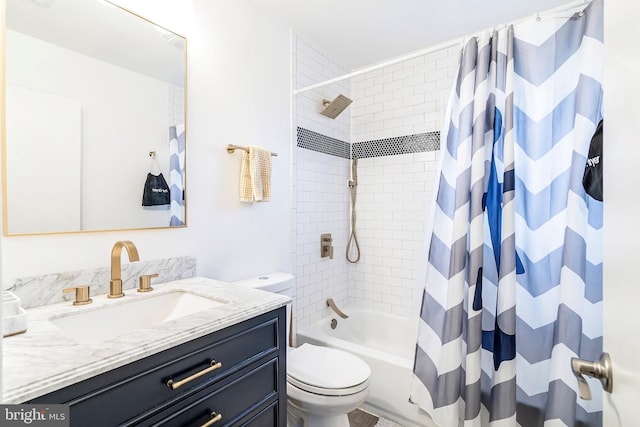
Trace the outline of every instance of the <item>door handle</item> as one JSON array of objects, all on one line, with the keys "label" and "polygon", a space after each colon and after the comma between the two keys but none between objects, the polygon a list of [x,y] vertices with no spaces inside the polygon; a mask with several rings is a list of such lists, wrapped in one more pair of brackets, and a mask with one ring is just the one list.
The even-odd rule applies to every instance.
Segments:
[{"label": "door handle", "polygon": [[572,358],[571,361],[572,370],[578,381],[579,396],[585,400],[591,400],[591,394],[589,386],[584,377],[584,375],[594,378],[599,379],[604,390],[610,393],[612,392],[613,384],[613,378],[611,360],[610,355],[606,352],[601,354],[600,359],[597,361],[592,362],[576,358]]}]

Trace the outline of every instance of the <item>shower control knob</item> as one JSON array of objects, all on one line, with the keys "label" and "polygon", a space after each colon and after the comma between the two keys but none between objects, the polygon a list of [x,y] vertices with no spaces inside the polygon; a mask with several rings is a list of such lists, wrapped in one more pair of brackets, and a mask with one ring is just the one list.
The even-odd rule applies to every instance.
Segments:
[{"label": "shower control knob", "polygon": [[326,233],[321,235],[321,258],[328,257],[333,260],[333,255],[332,236],[330,233]]}]

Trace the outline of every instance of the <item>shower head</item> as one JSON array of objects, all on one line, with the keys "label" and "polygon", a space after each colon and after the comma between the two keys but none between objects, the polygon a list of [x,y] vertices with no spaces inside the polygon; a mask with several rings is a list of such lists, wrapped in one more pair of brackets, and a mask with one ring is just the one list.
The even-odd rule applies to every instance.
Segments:
[{"label": "shower head", "polygon": [[332,101],[323,98],[323,104],[324,108],[321,112],[321,114],[333,119],[334,119],[348,107],[353,101],[345,96],[340,94]]}]

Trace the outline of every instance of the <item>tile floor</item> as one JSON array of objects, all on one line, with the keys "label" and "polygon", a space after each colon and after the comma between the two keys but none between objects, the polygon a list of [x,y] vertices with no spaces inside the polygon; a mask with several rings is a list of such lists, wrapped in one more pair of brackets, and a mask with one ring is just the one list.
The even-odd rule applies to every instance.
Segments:
[{"label": "tile floor", "polygon": [[376,427],[404,427],[392,421],[387,419],[381,418],[380,418],[378,422],[375,426]]},{"label": "tile floor", "polygon": [[357,409],[349,414],[350,427],[403,427],[402,425],[394,422],[390,420],[383,418],[361,409]]}]

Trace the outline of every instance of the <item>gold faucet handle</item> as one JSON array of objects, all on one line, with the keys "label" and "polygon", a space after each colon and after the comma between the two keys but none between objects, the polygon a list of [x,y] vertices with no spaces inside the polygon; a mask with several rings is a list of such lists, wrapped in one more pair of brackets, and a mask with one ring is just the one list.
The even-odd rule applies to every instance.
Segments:
[{"label": "gold faucet handle", "polygon": [[68,288],[63,289],[63,293],[69,293],[75,291],[75,300],[73,301],[73,305],[84,305],[92,303],[92,299],[90,297],[90,285],[80,285],[80,286]]},{"label": "gold faucet handle", "polygon": [[151,279],[159,276],[159,274],[155,273],[156,274],[145,275],[141,275],[139,278],[139,285],[138,292],[148,292],[154,290],[151,286]]}]

